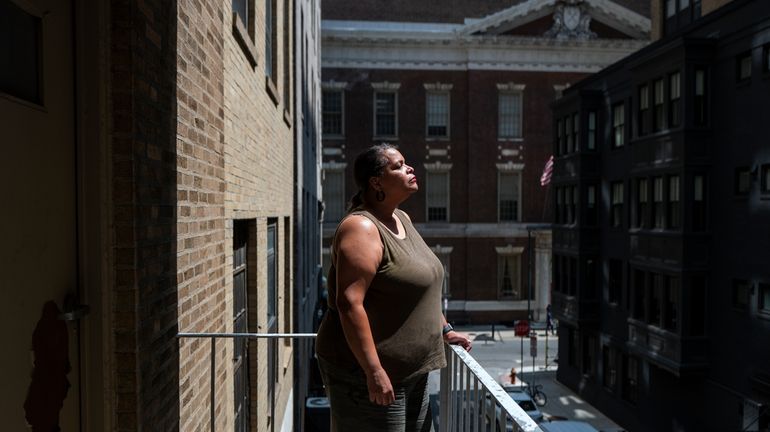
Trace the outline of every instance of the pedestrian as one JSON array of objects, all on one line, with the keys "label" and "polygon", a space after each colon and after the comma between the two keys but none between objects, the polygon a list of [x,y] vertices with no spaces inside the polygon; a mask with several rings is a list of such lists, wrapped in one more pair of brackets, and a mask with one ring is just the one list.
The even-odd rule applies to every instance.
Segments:
[{"label": "pedestrian", "polygon": [[554,330],[552,311],[551,304],[547,304],[547,323],[546,333],[550,330],[552,335],[555,335],[555,328]]},{"label": "pedestrian", "polygon": [[517,384],[516,383],[516,371],[515,367],[512,367],[510,371],[509,378],[510,376],[510,383],[513,385]]},{"label": "pedestrian", "polygon": [[331,431],[423,432],[432,430],[432,420],[428,402],[427,373],[446,365],[443,343],[458,344],[467,350],[471,350],[471,341],[464,335],[454,331],[441,312],[441,293],[443,281],[443,266],[418,233],[406,213],[397,207],[418,190],[417,178],[396,147],[381,143],[369,148],[357,156],[354,165],[354,177],[359,190],[352,198],[347,215],[339,224],[331,244],[331,265],[328,278],[328,310],[318,330],[316,352],[331,408]]}]

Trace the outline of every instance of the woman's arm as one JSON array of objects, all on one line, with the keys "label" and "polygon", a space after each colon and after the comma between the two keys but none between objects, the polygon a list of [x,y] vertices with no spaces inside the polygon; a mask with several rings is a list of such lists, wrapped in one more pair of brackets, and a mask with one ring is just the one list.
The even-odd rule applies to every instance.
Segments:
[{"label": "woman's arm", "polygon": [[378,230],[370,220],[362,216],[352,216],[345,219],[339,227],[335,241],[336,263],[335,262],[337,286],[336,304],[345,337],[350,348],[366,375],[370,401],[380,405],[390,405],[395,399],[392,385],[387,374],[382,367],[375,347],[367,314],[363,305],[365,295],[382,259],[382,245]]},{"label": "woman's arm", "polygon": [[448,323],[443,313],[441,318],[442,324],[442,332],[444,341],[448,344],[453,344],[462,346],[466,351],[470,351],[472,348],[470,339],[463,333],[456,332],[453,328],[449,327],[449,331],[444,332],[444,329],[448,329]]}]

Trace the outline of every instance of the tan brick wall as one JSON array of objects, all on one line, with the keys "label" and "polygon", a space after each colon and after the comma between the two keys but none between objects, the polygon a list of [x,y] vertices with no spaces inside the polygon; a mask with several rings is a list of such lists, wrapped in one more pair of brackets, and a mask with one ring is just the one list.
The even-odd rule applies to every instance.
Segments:
[{"label": "tan brick wall", "polygon": [[[232,330],[232,305],[228,308],[227,295],[232,272],[227,265],[226,252],[233,247],[225,238],[225,215],[224,100],[223,80],[224,70],[223,40],[229,37],[221,17],[229,12],[223,2],[211,1],[180,0],[177,4],[177,141],[177,249],[178,319],[180,332],[224,332]],[[210,400],[210,342],[187,340],[180,343],[179,376],[180,430],[195,430],[208,427]],[[217,345],[216,356],[217,430],[232,429],[232,342],[221,341]]]}]

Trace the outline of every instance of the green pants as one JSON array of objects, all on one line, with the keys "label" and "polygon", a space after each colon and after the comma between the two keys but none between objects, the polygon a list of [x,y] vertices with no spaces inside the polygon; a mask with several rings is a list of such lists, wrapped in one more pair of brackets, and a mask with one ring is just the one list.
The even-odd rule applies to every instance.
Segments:
[{"label": "green pants", "polygon": [[331,432],[432,432],[432,417],[430,411],[427,383],[428,374],[394,385],[395,402],[387,406],[377,405],[369,401],[368,389],[365,376],[362,371],[350,372],[333,366],[319,358],[319,366],[331,408]]}]

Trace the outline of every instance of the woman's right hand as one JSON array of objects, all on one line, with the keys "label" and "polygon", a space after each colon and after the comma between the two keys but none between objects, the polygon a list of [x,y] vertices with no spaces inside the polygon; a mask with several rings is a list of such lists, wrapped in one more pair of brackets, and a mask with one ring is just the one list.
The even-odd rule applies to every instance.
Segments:
[{"label": "woman's right hand", "polygon": [[385,406],[392,404],[395,400],[394,391],[390,380],[384,369],[379,369],[367,375],[367,384],[369,395],[369,400],[375,404]]}]

